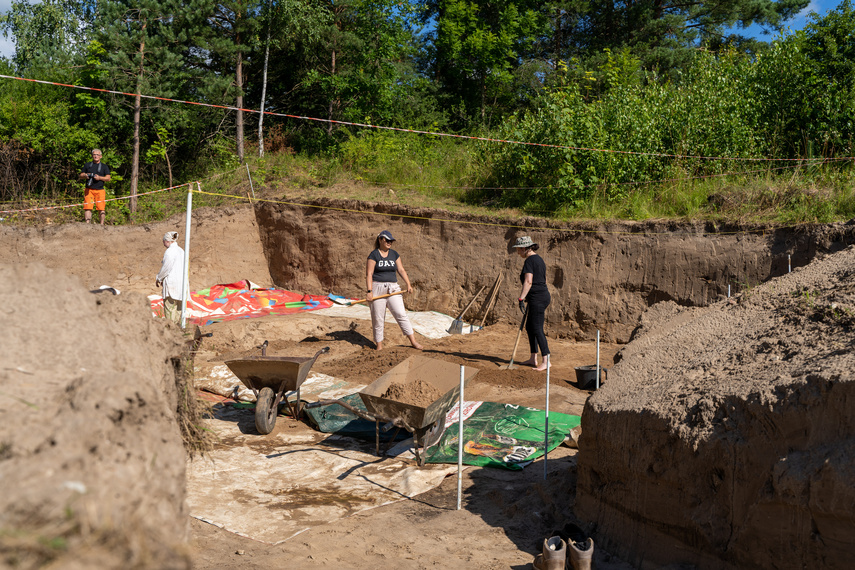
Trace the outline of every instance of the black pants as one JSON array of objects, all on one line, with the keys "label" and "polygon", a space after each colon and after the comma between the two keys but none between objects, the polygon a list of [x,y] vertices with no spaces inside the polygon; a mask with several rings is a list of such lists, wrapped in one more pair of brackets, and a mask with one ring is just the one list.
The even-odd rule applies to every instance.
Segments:
[{"label": "black pants", "polygon": [[535,295],[529,294],[527,298],[528,302],[528,314],[526,324],[526,329],[528,336],[530,347],[530,352],[536,355],[539,345],[541,354],[544,356],[550,354],[546,337],[543,331],[545,316],[545,312],[551,301],[548,291]]}]

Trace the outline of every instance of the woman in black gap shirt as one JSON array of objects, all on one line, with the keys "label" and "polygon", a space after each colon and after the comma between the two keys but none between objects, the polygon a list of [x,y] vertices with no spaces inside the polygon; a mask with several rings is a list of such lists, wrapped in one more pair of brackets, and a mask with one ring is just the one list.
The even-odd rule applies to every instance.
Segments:
[{"label": "woman in black gap shirt", "polygon": [[402,290],[396,281],[399,273],[406,283],[408,293],[412,291],[412,287],[399,255],[395,250],[391,249],[392,244],[395,240],[389,231],[383,230],[375,240],[375,249],[369,254],[366,265],[367,297],[371,313],[374,338],[377,350],[383,349],[385,315],[387,307],[414,348],[420,350],[424,347],[416,341],[414,331],[410,322],[401,296],[395,296],[374,300],[375,297]]},{"label": "woman in black gap shirt", "polygon": [[[522,290],[518,298],[521,309],[524,313],[524,303],[528,302],[528,314],[526,324],[531,354],[530,359],[519,364],[533,366],[535,370],[542,371],[548,367],[550,353],[543,329],[546,309],[552,300],[547,288],[546,279],[546,267],[544,261],[536,252],[539,246],[533,242],[530,236],[519,237],[513,247],[517,249],[517,253],[525,260],[520,275]],[[537,358],[538,345],[544,360],[538,365]]]}]

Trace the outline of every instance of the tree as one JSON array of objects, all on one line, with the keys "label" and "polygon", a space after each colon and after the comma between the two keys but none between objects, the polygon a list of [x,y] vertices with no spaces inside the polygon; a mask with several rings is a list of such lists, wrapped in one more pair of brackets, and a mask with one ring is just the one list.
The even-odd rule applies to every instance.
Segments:
[{"label": "tree", "polygon": [[207,16],[207,29],[204,37],[199,37],[201,52],[196,58],[196,64],[212,73],[225,77],[233,77],[228,94],[235,97],[236,115],[235,127],[236,133],[236,151],[240,162],[244,162],[244,121],[245,67],[251,48],[250,42],[257,37],[256,33],[260,21],[257,16],[261,10],[261,5],[255,0],[226,0],[209,5]]},{"label": "tree", "polygon": [[171,97],[186,78],[182,53],[187,31],[182,25],[191,20],[196,7],[181,0],[109,0],[99,3],[98,23],[101,41],[105,48],[103,65],[115,86],[121,90],[132,90],[135,96],[132,104],[133,112],[132,159],[130,212],[136,212],[141,144],[142,93],[157,94],[164,97]]},{"label": "tree", "polygon": [[853,149],[852,139],[855,134],[855,26],[855,9],[850,1],[846,0],[834,10],[821,17],[814,12],[805,28],[777,41],[765,52],[758,57],[755,81],[759,98],[762,102],[763,121],[768,127],[768,138],[774,142],[777,152],[794,156],[851,156]]},{"label": "tree", "polygon": [[81,0],[44,0],[38,3],[31,3],[26,0],[14,0],[9,11],[5,14],[0,14],[0,29],[5,37],[14,37],[16,45],[13,61],[19,71],[26,69],[38,63],[44,66],[59,65],[75,55],[80,55],[85,43],[79,40],[92,29],[89,23],[93,6]]},{"label": "tree", "polygon": [[488,99],[495,101],[510,91],[514,70],[520,65],[523,54],[530,52],[535,39],[544,27],[545,21],[534,2],[519,0],[496,2],[492,0],[437,0],[428,9],[427,16],[435,19],[436,24],[434,44],[435,54],[433,70],[435,78],[453,99],[455,105],[479,110],[481,122],[486,122]]},{"label": "tree", "polygon": [[[407,103],[405,94],[412,82],[414,72],[413,57],[415,52],[413,7],[407,2],[399,3],[392,0],[347,0],[340,2],[325,0],[321,3],[326,24],[318,27],[316,36],[301,38],[292,45],[294,60],[279,68],[278,73],[292,87],[280,96],[289,97],[294,107],[300,108],[302,113],[334,120],[357,121],[377,121],[387,124],[397,123]],[[337,129],[334,123],[328,123],[325,134],[333,135]]]},{"label": "tree", "polygon": [[629,47],[648,69],[656,67],[662,72],[688,64],[693,49],[705,46],[716,49],[724,45],[745,43],[748,39],[739,34],[725,35],[725,29],[735,27],[743,29],[755,23],[779,32],[785,23],[808,5],[808,0],[616,0],[590,0],[583,16],[577,23],[578,27],[573,33],[579,50],[589,57],[599,55],[605,47],[614,50]]},{"label": "tree", "polygon": [[[262,19],[266,21],[266,39],[264,43],[265,47],[258,127],[259,157],[264,155],[263,123],[266,100],[269,57],[272,44],[275,49],[281,49],[292,44],[300,42],[312,43],[318,41],[318,30],[329,22],[329,14],[324,10],[320,10],[302,0],[280,0],[276,2],[268,0]],[[271,30],[275,27],[278,33],[274,39],[271,35]]]}]

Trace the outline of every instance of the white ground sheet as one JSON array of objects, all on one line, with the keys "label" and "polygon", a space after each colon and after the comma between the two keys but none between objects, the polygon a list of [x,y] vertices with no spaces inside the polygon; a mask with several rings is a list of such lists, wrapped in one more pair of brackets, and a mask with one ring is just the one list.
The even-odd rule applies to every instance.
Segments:
[{"label": "white ground sheet", "polygon": [[[415,331],[428,339],[437,339],[449,336],[448,329],[454,321],[454,317],[433,311],[420,312],[414,311],[406,311]],[[363,305],[343,306],[339,304],[332,307],[313,311],[313,314],[359,319],[370,320],[370,311],[368,307]],[[385,322],[395,324],[396,322],[388,310],[385,317]],[[470,330],[470,323],[464,323],[463,334],[468,334]],[[477,330],[477,324],[472,329]]]},{"label": "white ground sheet", "polygon": [[220,408],[215,419],[207,420],[209,425],[228,446],[188,462],[187,499],[191,516],[237,534],[270,544],[283,542],[315,526],[327,524],[362,511],[412,497],[439,485],[443,478],[456,472],[457,465],[429,465],[419,468],[406,452],[397,457],[379,457],[373,454],[375,444],[350,438],[299,429],[294,431],[278,428],[267,436],[255,434],[252,410],[240,410],[226,406]]}]

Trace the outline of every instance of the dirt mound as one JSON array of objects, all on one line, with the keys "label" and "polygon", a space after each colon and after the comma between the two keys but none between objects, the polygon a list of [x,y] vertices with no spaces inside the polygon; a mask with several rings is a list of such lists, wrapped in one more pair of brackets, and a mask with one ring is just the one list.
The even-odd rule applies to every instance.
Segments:
[{"label": "dirt mound", "polygon": [[401,383],[393,382],[381,396],[383,398],[390,399],[402,403],[419,407],[427,407],[444,395],[434,385],[418,380],[413,382]]},{"label": "dirt mound", "polygon": [[855,363],[853,336],[855,329],[855,248],[851,248],[705,308],[679,310],[669,305],[652,309],[634,340],[624,348],[606,386],[587,401],[582,419],[576,513],[596,530],[600,544],[627,560],[648,568],[667,563],[694,564],[701,568],[847,568],[855,543]]},{"label": "dirt mound", "polygon": [[0,565],[31,569],[53,561],[64,568],[150,567],[187,569],[189,561],[180,544],[187,534],[187,513],[185,509],[185,454],[176,416],[178,398],[175,378],[187,348],[178,329],[152,318],[146,297],[136,294],[91,293],[79,280],[40,265],[0,265],[0,288],[5,291],[0,339],[0,379],[6,395],[3,420],[0,424],[0,477],[7,492],[0,497]]}]

